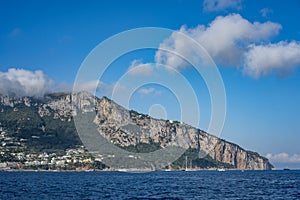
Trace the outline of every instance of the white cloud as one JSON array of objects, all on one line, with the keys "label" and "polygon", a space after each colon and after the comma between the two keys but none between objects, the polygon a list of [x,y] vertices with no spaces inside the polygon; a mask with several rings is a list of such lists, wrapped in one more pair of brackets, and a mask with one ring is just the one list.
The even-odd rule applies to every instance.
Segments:
[{"label": "white cloud", "polygon": [[273,10],[269,8],[264,8],[260,10],[261,15],[264,17],[268,17],[269,14],[273,13]]},{"label": "white cloud", "polygon": [[160,95],[162,92],[157,90],[154,88],[141,88],[137,91],[139,94],[146,95],[152,94],[156,95]]},{"label": "white cloud", "polygon": [[33,96],[40,97],[44,95],[46,93],[51,92],[54,84],[54,81],[49,79],[41,70],[32,71],[21,69],[11,68],[6,72],[0,72],[0,94],[6,95],[29,96]]},{"label": "white cloud", "polygon": [[[210,55],[217,65],[240,68],[246,74],[255,78],[275,72],[282,76],[288,74],[300,65],[300,43],[296,41],[288,42],[282,41],[274,44],[270,43],[270,39],[278,34],[282,27],[280,24],[268,21],[263,23],[259,22],[251,22],[244,18],[238,14],[228,14],[230,15],[217,17],[208,25],[199,25],[193,28],[182,26],[179,31],[174,31],[171,36],[161,43],[155,55],[155,65],[148,63],[144,64],[139,60],[134,60],[129,68],[129,73],[141,76],[149,76],[153,74],[156,64],[161,64],[172,67],[176,70],[181,70],[192,66],[185,59],[187,58],[195,63],[205,59],[205,55],[200,55],[193,47],[197,45],[192,40],[188,40],[185,35],[191,38],[200,44]],[[263,15],[269,14],[273,10],[267,9],[261,9]]]},{"label": "white cloud", "polygon": [[300,65],[300,43],[295,41],[289,42],[291,43],[285,42],[280,42],[275,44],[261,45],[251,45],[249,51],[246,52],[245,55],[244,72],[249,75],[253,77],[257,78],[263,75],[266,75],[272,72],[276,72],[281,75],[285,75],[293,71],[296,67]]},{"label": "white cloud", "polygon": [[[188,57],[190,58],[194,51],[192,50],[190,45],[189,44],[190,41],[186,41],[188,40],[181,34],[177,32],[173,32],[171,36],[164,41],[164,42],[160,44],[159,49],[156,53],[155,56],[155,61],[158,63],[172,67],[179,70],[182,69],[190,65],[186,61],[177,55],[176,55],[164,50],[168,50],[173,51],[177,53],[183,57]],[[185,28],[183,27],[182,26],[181,30]]]},{"label": "white cloud", "polygon": [[241,2],[242,4],[242,0],[204,0],[203,5],[204,12],[205,11],[218,11],[230,9],[235,9],[240,10],[242,7]]},{"label": "white cloud", "polygon": [[114,83],[112,86],[114,94],[115,93],[124,93],[127,89],[128,88],[124,85],[119,84],[121,83]]},{"label": "white cloud", "polygon": [[296,164],[300,164],[300,154],[296,154],[290,155],[288,153],[282,152],[284,153],[273,154],[269,153],[266,155],[266,159],[267,157],[271,162],[276,163],[285,163]]},{"label": "white cloud", "polygon": [[92,81],[88,81],[83,83],[78,84],[80,83],[75,84],[74,90],[77,91],[82,91],[95,92],[95,90],[97,90],[100,86],[100,85],[102,86],[102,84],[99,83],[101,82],[98,80],[90,80]]},{"label": "white cloud", "polygon": [[128,71],[131,75],[142,76],[150,76],[153,72],[153,67],[154,67],[151,63],[147,63],[145,64],[141,62],[143,61],[139,60],[133,60],[131,63],[130,67],[129,67]]},{"label": "white cloud", "polygon": [[124,92],[127,88],[125,86],[121,85],[118,83],[109,84],[102,82],[98,80],[92,80],[82,83],[78,84],[80,83],[75,84],[74,91],[87,91],[92,93],[96,92],[101,96],[106,96],[110,97],[114,91],[114,93],[120,93]]},{"label": "white cloud", "polygon": [[142,88],[138,90],[138,93],[147,95],[154,92],[156,90],[153,88]]},{"label": "white cloud", "polygon": [[[238,14],[231,14],[224,17],[220,16],[211,22],[208,26],[200,25],[194,28],[187,28],[186,26],[182,26],[179,31],[180,32],[184,33],[194,39],[202,45],[217,63],[227,66],[240,66],[244,54],[247,50],[247,47],[251,44],[269,40],[272,36],[277,35],[280,29],[282,28],[280,24],[269,22],[262,23],[258,22],[254,22],[252,23]],[[160,45],[160,48],[174,51],[182,55],[192,55],[194,50],[190,46],[178,32],[174,32],[171,36]],[[158,50],[155,56],[156,62],[168,65],[178,69],[181,69],[189,65],[187,63],[177,56],[161,50]]]}]

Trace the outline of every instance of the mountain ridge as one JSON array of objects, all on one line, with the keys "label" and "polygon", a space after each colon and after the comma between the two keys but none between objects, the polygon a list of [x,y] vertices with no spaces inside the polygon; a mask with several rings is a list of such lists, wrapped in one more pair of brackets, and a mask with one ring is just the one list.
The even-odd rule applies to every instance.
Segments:
[{"label": "mountain ridge", "polygon": [[[180,122],[169,120],[156,119],[144,114],[131,110],[130,111],[106,97],[99,98],[86,92],[80,92],[76,94],[66,93],[54,93],[45,95],[44,98],[24,97],[13,97],[0,95],[0,116],[1,122],[0,126],[3,130],[4,114],[3,116],[4,109],[9,111],[6,114],[16,113],[25,108],[25,113],[18,113],[18,117],[24,115],[28,112],[24,119],[27,117],[27,121],[22,123],[15,119],[13,121],[22,124],[29,124],[28,116],[36,116],[36,118],[43,119],[33,128],[39,133],[45,133],[41,136],[37,135],[41,139],[50,140],[53,134],[58,137],[63,133],[64,137],[69,137],[70,140],[67,146],[72,148],[72,142],[75,144],[80,144],[79,138],[73,135],[70,139],[71,132],[76,131],[71,125],[67,125],[73,123],[73,117],[77,115],[80,107],[80,112],[95,112],[96,116],[94,122],[102,136],[114,144],[123,148],[127,148],[141,144],[158,144],[162,148],[172,145],[178,146],[187,149],[197,149],[200,142],[200,150],[207,153],[213,159],[219,162],[226,163],[237,169],[272,169],[273,167],[266,158],[262,157],[258,153],[244,150],[241,146],[226,141],[201,130]],[[49,124],[60,123],[57,128],[52,128],[44,124],[46,119]],[[15,127],[12,131],[17,133],[23,128]],[[31,140],[32,135],[27,135]],[[54,141],[59,143],[59,139]],[[59,131],[54,129],[61,129]],[[200,138],[197,137],[199,133]]]}]

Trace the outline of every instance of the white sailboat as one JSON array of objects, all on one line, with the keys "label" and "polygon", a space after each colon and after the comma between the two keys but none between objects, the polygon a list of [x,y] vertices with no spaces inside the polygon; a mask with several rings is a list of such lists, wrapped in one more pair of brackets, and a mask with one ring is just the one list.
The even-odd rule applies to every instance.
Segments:
[{"label": "white sailboat", "polygon": [[186,159],[185,170],[183,171],[196,171],[196,170],[192,168],[192,160],[190,160],[190,166],[188,169],[188,160],[186,155]]}]

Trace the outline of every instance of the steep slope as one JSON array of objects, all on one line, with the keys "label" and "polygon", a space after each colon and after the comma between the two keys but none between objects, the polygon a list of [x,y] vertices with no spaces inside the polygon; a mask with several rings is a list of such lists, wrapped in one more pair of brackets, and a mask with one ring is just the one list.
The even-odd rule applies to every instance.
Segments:
[{"label": "steep slope", "polygon": [[81,144],[80,140],[76,133],[76,130],[70,114],[64,113],[65,108],[61,107],[60,112],[53,110],[55,107],[55,97],[51,96],[46,96],[45,99],[40,99],[24,97],[22,98],[2,96],[0,99],[0,132],[5,133],[7,137],[13,138],[19,142],[26,145],[29,150],[35,151],[58,150],[62,151],[65,149],[74,147],[77,145]]},{"label": "steep slope", "polygon": [[227,163],[228,165],[238,169],[271,169],[272,167],[268,160],[258,154],[245,150],[237,145],[218,138],[194,127],[176,121],[166,120],[154,119],[147,115],[141,114],[134,111],[129,111],[105,97],[99,99],[85,92],[81,92],[74,95],[65,93],[59,93],[47,95],[42,99],[24,97],[20,98],[4,96],[0,96],[0,131],[6,131],[20,140],[26,141],[26,145],[38,150],[53,149],[58,149],[63,150],[70,147],[81,144],[73,122],[73,117],[78,115],[78,112],[82,113],[97,112],[94,122],[100,134],[109,141],[123,148],[128,149],[142,145],[150,149],[163,148],[170,146],[175,146],[182,147],[186,149],[197,149],[199,144],[201,152],[207,153],[209,157],[220,163]]},{"label": "steep slope", "polygon": [[147,115],[140,114],[134,111],[128,111],[107,98],[102,98],[97,106],[98,114],[95,121],[104,137],[121,146],[137,145],[139,143],[144,143],[148,144],[152,142],[160,144],[161,147],[165,147],[169,145],[173,145],[183,147],[187,149],[189,148],[198,149],[198,134],[199,132],[200,150],[207,153],[212,158],[218,161],[229,164],[238,169],[252,169],[256,170],[263,169],[270,169],[273,167],[267,159],[254,152],[244,150],[244,149],[237,145],[218,138],[203,131],[183,123],[169,120],[164,120],[154,119]]}]

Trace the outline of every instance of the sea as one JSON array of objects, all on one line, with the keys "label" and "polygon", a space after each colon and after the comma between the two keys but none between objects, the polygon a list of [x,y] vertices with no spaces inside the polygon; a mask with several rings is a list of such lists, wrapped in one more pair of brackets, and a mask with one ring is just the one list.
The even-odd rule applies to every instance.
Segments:
[{"label": "sea", "polygon": [[85,199],[218,199],[263,199],[281,199],[285,200],[292,199],[300,199],[300,170],[294,170],[286,171],[280,170],[274,171],[159,171],[142,173],[114,172],[106,172],[102,171],[96,172],[0,172],[0,199]]}]

